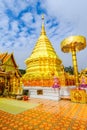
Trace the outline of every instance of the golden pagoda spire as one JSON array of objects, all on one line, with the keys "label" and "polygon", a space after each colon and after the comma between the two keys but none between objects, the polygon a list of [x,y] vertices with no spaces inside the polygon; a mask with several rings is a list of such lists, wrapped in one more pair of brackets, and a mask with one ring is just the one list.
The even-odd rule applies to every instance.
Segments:
[{"label": "golden pagoda spire", "polygon": [[[26,74],[23,77],[23,79],[29,81],[29,85],[32,86],[52,86],[53,84],[52,79],[53,81],[53,76],[54,74],[57,78],[60,75],[61,71],[61,65],[62,61],[60,59],[57,55],[51,43],[46,34],[44,24],[44,17],[42,14],[42,24],[41,33],[32,52],[30,56],[25,60],[25,62],[27,66],[26,70]],[[44,81],[44,85],[43,83]]]},{"label": "golden pagoda spire", "polygon": [[42,15],[42,24],[41,35],[46,35],[44,24],[44,15]]}]

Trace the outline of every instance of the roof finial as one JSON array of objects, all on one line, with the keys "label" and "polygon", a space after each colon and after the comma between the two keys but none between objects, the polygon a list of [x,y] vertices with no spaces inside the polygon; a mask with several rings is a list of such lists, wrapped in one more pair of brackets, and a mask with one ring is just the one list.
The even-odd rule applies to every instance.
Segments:
[{"label": "roof finial", "polygon": [[44,23],[44,14],[42,14],[42,23]]},{"label": "roof finial", "polygon": [[42,26],[41,35],[45,35],[46,34],[44,26],[44,14],[42,14]]}]

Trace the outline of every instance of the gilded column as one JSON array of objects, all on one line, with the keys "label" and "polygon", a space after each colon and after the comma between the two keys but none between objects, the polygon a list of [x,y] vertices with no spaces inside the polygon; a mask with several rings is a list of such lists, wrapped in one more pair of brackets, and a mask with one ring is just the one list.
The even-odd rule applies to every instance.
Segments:
[{"label": "gilded column", "polygon": [[79,85],[78,72],[78,68],[77,61],[75,48],[73,46],[72,53],[72,59],[73,63],[74,73],[76,85],[77,88]]}]

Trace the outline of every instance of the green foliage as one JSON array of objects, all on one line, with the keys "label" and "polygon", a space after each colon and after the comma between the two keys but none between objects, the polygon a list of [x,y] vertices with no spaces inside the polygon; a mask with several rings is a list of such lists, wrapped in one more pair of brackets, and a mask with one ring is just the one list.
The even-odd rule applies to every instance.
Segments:
[{"label": "green foliage", "polygon": [[23,95],[27,95],[28,97],[28,90],[23,90]]},{"label": "green foliage", "polygon": [[26,71],[22,69],[19,69],[19,70],[22,75],[25,74]]},{"label": "green foliage", "polygon": [[70,67],[64,67],[64,71],[72,75],[74,74],[74,70],[72,66],[68,66]]}]

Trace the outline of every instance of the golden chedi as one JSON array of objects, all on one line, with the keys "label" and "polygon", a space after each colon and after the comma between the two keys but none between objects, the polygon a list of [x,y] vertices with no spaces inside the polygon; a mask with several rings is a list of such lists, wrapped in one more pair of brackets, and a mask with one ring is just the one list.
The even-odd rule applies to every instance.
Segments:
[{"label": "golden chedi", "polygon": [[38,39],[30,57],[25,60],[26,66],[27,66],[26,70],[26,74],[23,76],[23,80],[24,86],[44,86],[49,87],[47,86],[51,87],[53,83],[53,78],[54,76],[58,77],[60,75],[61,71],[61,64],[62,62],[57,55],[53,47],[46,34],[44,24],[44,17],[42,17],[42,26],[41,33],[39,39]]}]

